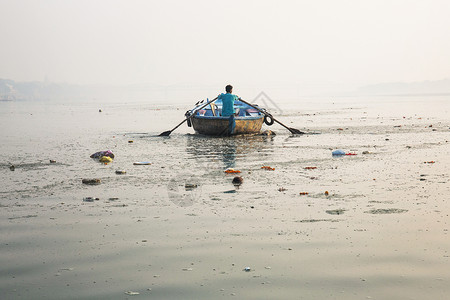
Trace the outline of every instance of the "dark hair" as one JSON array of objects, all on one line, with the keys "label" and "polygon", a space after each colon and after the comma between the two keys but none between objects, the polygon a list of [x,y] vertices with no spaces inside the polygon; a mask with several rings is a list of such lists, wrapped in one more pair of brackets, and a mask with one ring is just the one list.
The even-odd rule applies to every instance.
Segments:
[{"label": "dark hair", "polygon": [[227,85],[225,88],[225,89],[227,93],[231,93],[233,88],[231,85]]}]

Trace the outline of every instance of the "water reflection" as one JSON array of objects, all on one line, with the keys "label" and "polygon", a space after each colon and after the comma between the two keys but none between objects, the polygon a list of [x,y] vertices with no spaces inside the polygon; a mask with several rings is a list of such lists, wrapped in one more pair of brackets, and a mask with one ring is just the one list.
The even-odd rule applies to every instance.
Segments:
[{"label": "water reflection", "polygon": [[210,137],[199,135],[190,135],[187,139],[186,152],[190,158],[202,161],[208,161],[221,162],[224,169],[236,167],[236,161],[243,160],[259,152],[273,152],[273,136],[249,135],[245,135],[226,137]]}]

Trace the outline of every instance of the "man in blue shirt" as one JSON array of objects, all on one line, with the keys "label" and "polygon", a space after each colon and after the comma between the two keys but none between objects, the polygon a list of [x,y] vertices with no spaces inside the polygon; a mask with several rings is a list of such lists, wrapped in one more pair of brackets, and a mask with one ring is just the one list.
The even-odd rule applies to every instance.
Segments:
[{"label": "man in blue shirt", "polygon": [[218,96],[218,100],[222,100],[222,105],[223,103],[222,110],[222,116],[225,117],[231,116],[235,114],[234,106],[234,102],[239,99],[238,98],[237,96],[232,94],[232,89],[234,88],[230,85],[227,85],[225,89],[226,89],[226,94],[223,94],[223,93]]}]

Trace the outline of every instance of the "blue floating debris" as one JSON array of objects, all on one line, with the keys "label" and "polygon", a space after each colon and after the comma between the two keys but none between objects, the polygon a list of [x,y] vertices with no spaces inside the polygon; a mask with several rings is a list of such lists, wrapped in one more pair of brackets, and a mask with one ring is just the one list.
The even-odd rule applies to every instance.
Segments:
[{"label": "blue floating debris", "polygon": [[337,150],[332,151],[332,155],[335,156],[341,156],[345,155],[345,151],[339,149]]}]

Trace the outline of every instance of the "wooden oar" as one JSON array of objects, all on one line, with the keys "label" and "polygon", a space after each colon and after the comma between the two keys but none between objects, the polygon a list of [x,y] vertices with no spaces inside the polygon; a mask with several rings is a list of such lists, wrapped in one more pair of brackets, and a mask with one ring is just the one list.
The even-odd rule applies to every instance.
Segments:
[{"label": "wooden oar", "polygon": [[187,117],[175,127],[171,130],[160,133],[159,136],[168,136],[175,130],[185,122],[193,117],[198,110],[200,110],[208,105],[209,105],[218,99],[218,97],[217,97],[212,100],[199,107],[198,109],[195,109],[193,113],[188,117]]},{"label": "wooden oar", "polygon": [[251,104],[239,98],[239,102],[240,101],[256,109],[260,112],[266,116],[270,117],[271,119],[287,129],[293,134],[303,134],[305,133],[297,129],[288,127],[276,119],[270,114],[264,111],[258,107]]}]

